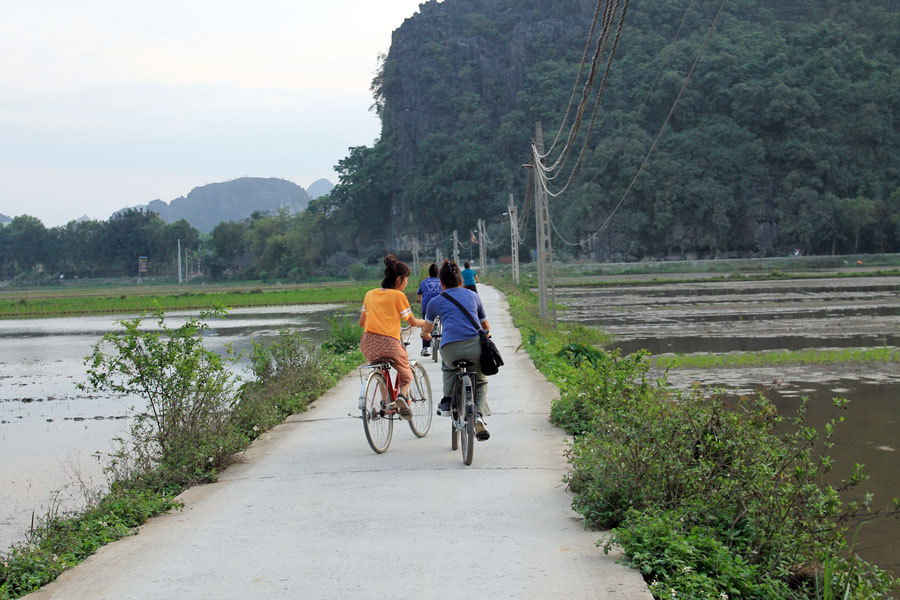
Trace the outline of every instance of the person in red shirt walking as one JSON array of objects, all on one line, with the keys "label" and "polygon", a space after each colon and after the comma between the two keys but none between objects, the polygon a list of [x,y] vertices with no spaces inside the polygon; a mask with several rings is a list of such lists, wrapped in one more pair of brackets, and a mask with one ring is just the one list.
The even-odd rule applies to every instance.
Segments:
[{"label": "person in red shirt walking", "polygon": [[358,324],[365,329],[359,346],[366,360],[375,362],[383,360],[390,363],[398,372],[398,393],[396,404],[401,417],[408,420],[412,415],[407,400],[410,385],[413,380],[413,375],[409,365],[408,353],[401,339],[401,320],[419,328],[426,322],[413,316],[409,302],[403,290],[406,288],[411,271],[405,263],[399,261],[391,254],[384,259],[385,275],[380,287],[366,293]]}]

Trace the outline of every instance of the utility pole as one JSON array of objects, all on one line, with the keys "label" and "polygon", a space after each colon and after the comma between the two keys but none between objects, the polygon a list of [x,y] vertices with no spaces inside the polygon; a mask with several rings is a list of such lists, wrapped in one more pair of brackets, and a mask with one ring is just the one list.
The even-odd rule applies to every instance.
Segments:
[{"label": "utility pole", "polygon": [[414,238],[412,242],[412,248],[414,267],[414,276],[417,280],[420,276],[419,253],[419,246],[418,239]]},{"label": "utility pole", "polygon": [[441,259],[441,251],[439,247],[435,249],[435,263],[439,268],[442,262]]},{"label": "utility pole", "polygon": [[178,282],[179,284],[183,283],[182,268],[182,257],[180,239],[177,239],[177,251],[178,273]]},{"label": "utility pole", "polygon": [[453,260],[458,266],[459,264],[458,241],[458,235],[457,230],[453,230]]},{"label": "utility pole", "polygon": [[[541,320],[547,320],[550,316],[550,310],[552,305],[553,319],[556,322],[555,299],[555,289],[548,293],[548,288],[553,287],[552,258],[552,253],[549,210],[547,198],[542,183],[542,171],[538,170],[540,158],[536,155],[532,157],[534,172],[534,192],[537,244],[539,299],[540,304],[539,311]],[[538,154],[543,154],[542,125],[540,121],[536,123],[535,144]]]},{"label": "utility pole", "polygon": [[483,219],[478,219],[479,245],[479,263],[482,271],[482,275],[485,275],[487,271],[487,262],[485,242],[486,235],[485,234],[485,224]]},{"label": "utility pole", "polygon": [[518,246],[519,238],[517,216],[517,211],[512,194],[510,194],[509,199],[508,214],[510,218],[511,242],[512,273],[515,284],[519,286],[519,251]]}]

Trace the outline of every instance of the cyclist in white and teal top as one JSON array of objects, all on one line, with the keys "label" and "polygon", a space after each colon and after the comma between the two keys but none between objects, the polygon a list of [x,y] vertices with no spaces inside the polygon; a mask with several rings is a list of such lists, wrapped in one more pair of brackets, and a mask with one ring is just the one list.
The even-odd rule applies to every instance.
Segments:
[{"label": "cyclist in white and teal top", "polygon": [[475,270],[471,268],[468,262],[464,262],[464,268],[461,272],[463,287],[477,293],[477,288],[476,284],[478,280],[477,274]]},{"label": "cyclist in white and teal top", "polygon": [[[440,349],[442,357],[443,395],[438,407],[438,415],[450,416],[450,399],[455,379],[454,361],[465,359],[473,363],[471,370],[476,371],[476,407],[477,413],[475,427],[477,440],[484,441],[490,437],[483,418],[491,414],[486,398],[487,386],[487,378],[481,371],[480,364],[481,346],[478,330],[456,305],[439,294],[429,301],[425,315],[425,324],[422,329],[422,338],[430,339],[436,316],[441,318],[442,333]],[[478,294],[462,287],[462,278],[458,266],[454,263],[445,260],[439,272],[440,281],[445,293],[453,297],[487,333],[491,330],[481,299]]]}]

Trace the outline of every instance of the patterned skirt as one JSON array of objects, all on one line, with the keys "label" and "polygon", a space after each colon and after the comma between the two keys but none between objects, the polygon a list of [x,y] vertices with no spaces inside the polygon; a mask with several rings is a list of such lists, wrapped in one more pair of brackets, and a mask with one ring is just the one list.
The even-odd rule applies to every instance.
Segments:
[{"label": "patterned skirt", "polygon": [[405,346],[396,338],[370,332],[363,332],[360,347],[365,358],[370,362],[388,362],[398,371],[398,379],[397,384],[398,388],[413,381],[413,375],[409,365],[409,357]]}]

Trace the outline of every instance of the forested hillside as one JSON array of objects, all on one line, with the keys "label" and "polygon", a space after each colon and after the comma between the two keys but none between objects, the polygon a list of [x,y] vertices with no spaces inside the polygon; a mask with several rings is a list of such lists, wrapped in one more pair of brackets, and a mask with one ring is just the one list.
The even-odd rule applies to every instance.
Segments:
[{"label": "forested hillside", "polygon": [[[782,254],[797,248],[806,253],[900,251],[900,1],[844,2],[829,0],[734,0],[728,3],[697,70],[654,153],[609,227],[590,244],[568,246],[557,238],[554,248],[563,255],[618,260],[645,258]],[[534,123],[541,120],[548,148],[562,120],[582,56],[595,3],[577,0],[449,0],[426,3],[394,33],[392,46],[372,87],[383,126],[381,139],[372,147],[358,147],[339,165],[340,183],[328,198],[327,212],[348,221],[346,244],[362,252],[378,244],[397,247],[418,234],[423,243],[447,237],[451,229],[470,230],[480,217],[488,220],[495,238],[503,233],[501,218],[510,192],[522,203]],[[631,183],[673,103],[720,4],[719,0],[631,1],[590,143],[569,190],[550,204],[553,221],[563,239],[579,241],[596,231]]]}]

